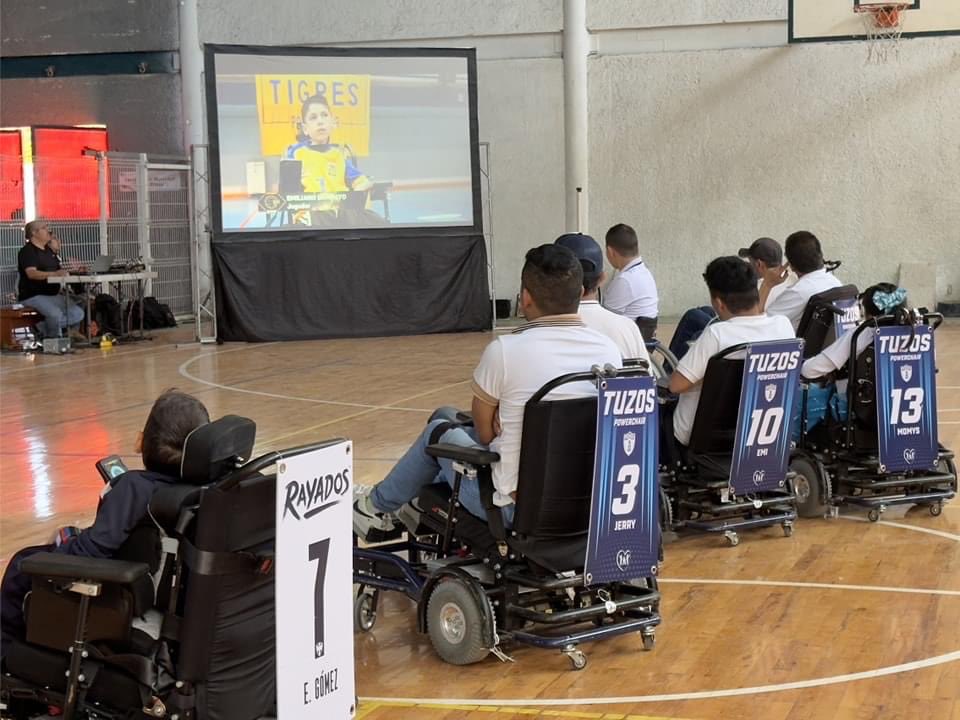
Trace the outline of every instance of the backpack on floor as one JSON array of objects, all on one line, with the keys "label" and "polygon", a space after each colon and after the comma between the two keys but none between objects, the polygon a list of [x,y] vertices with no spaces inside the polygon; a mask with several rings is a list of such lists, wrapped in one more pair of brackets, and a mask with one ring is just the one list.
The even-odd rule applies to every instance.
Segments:
[{"label": "backpack on floor", "polygon": [[[155,297],[145,297],[143,305],[143,321],[144,329],[153,329],[169,327],[175,327],[177,323],[173,314],[168,305],[159,303]],[[140,310],[138,301],[133,301],[128,306],[128,315],[131,329],[140,329]]]},{"label": "backpack on floor", "polygon": [[110,333],[117,336],[123,335],[123,321],[120,303],[112,296],[108,294],[97,294],[93,302],[93,319],[97,324],[99,334]]}]

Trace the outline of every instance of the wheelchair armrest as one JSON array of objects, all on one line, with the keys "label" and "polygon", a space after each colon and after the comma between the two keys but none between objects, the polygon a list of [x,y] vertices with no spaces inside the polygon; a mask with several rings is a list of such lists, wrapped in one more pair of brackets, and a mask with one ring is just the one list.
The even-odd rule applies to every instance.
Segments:
[{"label": "wheelchair armrest", "polygon": [[498,453],[475,447],[465,447],[443,443],[426,446],[427,455],[437,458],[445,458],[464,462],[474,466],[487,466],[499,461],[500,457]]},{"label": "wheelchair armrest", "polygon": [[55,553],[37,553],[23,560],[21,570],[27,575],[68,580],[106,583],[116,585],[131,585],[147,574],[149,569],[147,564],[116,560],[66,555]]}]

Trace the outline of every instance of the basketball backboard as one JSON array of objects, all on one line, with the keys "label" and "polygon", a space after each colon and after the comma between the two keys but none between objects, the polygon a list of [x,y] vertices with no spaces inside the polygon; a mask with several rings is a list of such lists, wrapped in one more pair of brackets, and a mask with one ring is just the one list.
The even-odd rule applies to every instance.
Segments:
[{"label": "basketball backboard", "polygon": [[789,42],[807,42],[867,39],[867,34],[864,22],[863,10],[870,5],[902,6],[901,12],[903,28],[902,37],[960,34],[960,0],[889,0],[882,2],[875,0],[788,0]]}]

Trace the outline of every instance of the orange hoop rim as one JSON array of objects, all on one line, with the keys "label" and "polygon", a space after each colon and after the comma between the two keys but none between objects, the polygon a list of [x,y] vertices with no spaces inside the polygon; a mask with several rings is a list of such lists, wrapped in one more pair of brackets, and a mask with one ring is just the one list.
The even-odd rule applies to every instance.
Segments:
[{"label": "orange hoop rim", "polygon": [[889,3],[891,4],[859,5],[855,8],[857,13],[867,13],[872,15],[876,27],[889,29],[898,27],[902,24],[901,13],[912,6],[908,3]]}]

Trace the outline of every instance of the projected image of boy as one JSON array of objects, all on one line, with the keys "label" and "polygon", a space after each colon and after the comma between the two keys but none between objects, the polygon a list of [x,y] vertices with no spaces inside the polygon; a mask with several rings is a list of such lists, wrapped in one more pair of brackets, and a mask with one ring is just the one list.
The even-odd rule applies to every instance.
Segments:
[{"label": "projected image of boy", "polygon": [[300,161],[302,165],[302,183],[305,193],[342,193],[350,190],[361,191],[369,189],[373,183],[359,171],[354,163],[349,147],[331,143],[331,136],[338,123],[325,96],[313,95],[305,100],[302,106],[298,142],[287,149],[286,158]]}]

